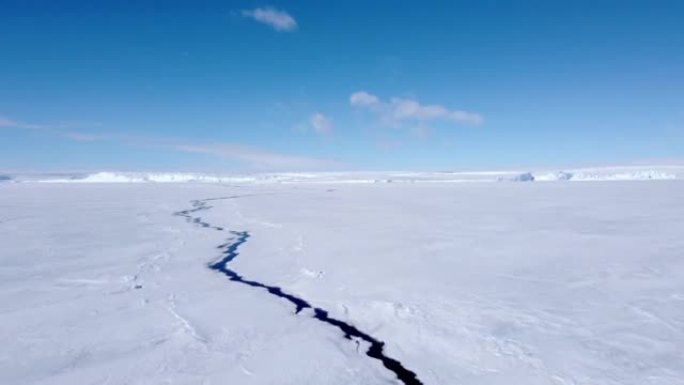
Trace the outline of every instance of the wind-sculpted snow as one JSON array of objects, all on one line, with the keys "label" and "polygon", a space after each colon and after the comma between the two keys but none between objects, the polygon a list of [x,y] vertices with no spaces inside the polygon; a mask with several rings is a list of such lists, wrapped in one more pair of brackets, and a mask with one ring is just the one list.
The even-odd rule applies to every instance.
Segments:
[{"label": "wind-sculpted snow", "polygon": [[[362,341],[369,344],[366,355],[379,361],[405,385],[423,385],[414,372],[406,368],[401,362],[388,356],[384,352],[384,342],[359,329],[351,324],[330,316],[328,311],[312,305],[306,300],[289,293],[279,287],[248,279],[228,267],[229,263],[239,255],[238,248],[249,240],[251,236],[248,231],[236,231],[230,230],[229,232],[232,236],[227,242],[217,247],[223,251],[221,259],[208,265],[209,268],[228,277],[230,281],[265,290],[270,294],[290,302],[295,308],[295,315],[307,309],[313,311],[313,318],[319,321],[337,328],[343,333],[345,339],[358,343]],[[189,222],[205,228],[209,228],[219,231],[225,231],[222,227],[214,226],[194,214],[211,208],[207,202],[214,200],[223,200],[239,198],[239,194],[234,196],[191,201],[193,208],[174,213],[175,215],[184,217]]]}]

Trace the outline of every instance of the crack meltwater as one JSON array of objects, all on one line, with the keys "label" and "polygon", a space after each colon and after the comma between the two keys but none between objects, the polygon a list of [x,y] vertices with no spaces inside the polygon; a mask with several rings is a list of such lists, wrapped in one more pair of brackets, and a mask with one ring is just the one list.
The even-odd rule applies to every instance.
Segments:
[{"label": "crack meltwater", "polygon": [[264,290],[270,294],[290,302],[295,308],[295,313],[298,314],[307,308],[313,312],[313,319],[339,329],[347,340],[359,342],[359,340],[366,342],[369,346],[365,353],[369,357],[380,361],[385,368],[393,373],[402,384],[409,385],[420,385],[424,384],[417,378],[416,373],[408,369],[399,361],[386,355],[384,351],[384,342],[359,329],[350,323],[331,317],[326,310],[312,305],[304,299],[288,293],[279,287],[248,279],[228,267],[229,263],[239,256],[239,247],[245,243],[252,237],[248,231],[241,231],[227,230],[222,227],[214,226],[202,219],[197,213],[213,208],[208,202],[218,200],[236,199],[247,195],[237,195],[231,196],[192,201],[192,208],[177,212],[173,214],[185,218],[187,222],[206,228],[218,231],[227,231],[231,236],[226,243],[217,246],[222,252],[221,259],[208,265],[210,269],[224,275],[233,282]]}]

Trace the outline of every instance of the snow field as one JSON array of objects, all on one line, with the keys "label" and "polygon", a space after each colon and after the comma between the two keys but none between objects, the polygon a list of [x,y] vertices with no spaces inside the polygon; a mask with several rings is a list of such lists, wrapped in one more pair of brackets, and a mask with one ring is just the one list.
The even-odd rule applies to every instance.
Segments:
[{"label": "snow field", "polygon": [[238,285],[207,267],[221,257],[218,246],[228,241],[224,233],[188,223],[172,213],[191,208],[191,200],[238,195],[237,199],[209,201],[210,209],[198,214],[208,223],[252,235],[229,266],[244,276],[283,288],[386,342],[385,352],[415,372],[424,384],[684,384],[684,295],[683,182],[676,180],[655,183],[349,184],[326,186],[307,184],[223,186],[219,184],[4,184],[0,186],[0,339],[0,384],[130,383],[219,384],[384,383],[396,381],[394,375],[334,329],[315,321],[306,310],[296,315],[291,304],[259,290]]}]

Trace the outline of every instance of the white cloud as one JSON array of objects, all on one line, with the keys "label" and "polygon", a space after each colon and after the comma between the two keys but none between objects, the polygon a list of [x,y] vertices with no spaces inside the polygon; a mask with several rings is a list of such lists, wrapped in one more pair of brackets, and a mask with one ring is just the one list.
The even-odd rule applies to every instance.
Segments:
[{"label": "white cloud", "polygon": [[364,91],[359,91],[352,94],[349,99],[351,105],[356,106],[361,106],[363,107],[376,105],[380,102],[377,96],[370,94]]},{"label": "white cloud", "polygon": [[294,31],[297,27],[297,21],[290,15],[287,12],[268,7],[264,8],[257,8],[250,10],[242,10],[242,16],[254,19],[256,21],[270,26],[277,31]]},{"label": "white cloud", "polygon": [[320,113],[314,113],[310,118],[310,123],[316,133],[321,134],[328,134],[332,133],[333,129],[333,125],[331,121],[322,114]]},{"label": "white cloud", "polygon": [[428,123],[436,121],[440,121],[471,125],[478,125],[483,122],[483,118],[480,114],[459,110],[451,110],[441,105],[421,105],[418,100],[393,97],[388,102],[383,102],[376,96],[364,91],[360,91],[352,93],[349,99],[351,105],[356,107],[365,108],[377,114],[382,124],[394,126],[399,126],[406,122],[416,123],[420,126],[424,126]]}]

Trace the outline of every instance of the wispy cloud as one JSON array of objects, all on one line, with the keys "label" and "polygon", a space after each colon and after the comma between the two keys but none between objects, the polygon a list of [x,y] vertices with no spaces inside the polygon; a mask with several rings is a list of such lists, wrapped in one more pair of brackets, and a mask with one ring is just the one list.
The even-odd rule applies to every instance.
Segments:
[{"label": "wispy cloud", "polygon": [[274,152],[258,148],[248,146],[224,143],[225,144],[207,144],[197,143],[193,144],[179,143],[174,144],[166,143],[159,146],[184,152],[206,154],[233,160],[237,160],[248,164],[254,168],[268,170],[300,170],[323,169],[339,166],[339,163],[333,160],[284,154]]},{"label": "wispy cloud", "polygon": [[411,123],[418,124],[419,127],[426,127],[427,124],[438,121],[461,124],[472,125],[480,125],[484,120],[482,116],[476,113],[460,110],[451,110],[441,105],[423,105],[418,100],[395,97],[390,98],[389,101],[382,101],[376,96],[365,91],[359,91],[351,94],[348,100],[352,106],[365,109],[372,112],[378,116],[382,124],[393,126],[400,126],[404,123]]},{"label": "wispy cloud", "polygon": [[0,128],[8,128],[31,129],[46,129],[55,127],[57,126],[52,126],[37,124],[33,124],[22,122],[15,121],[15,120],[0,116]]},{"label": "wispy cloud", "polygon": [[[54,124],[50,125],[24,123],[0,116],[0,128],[38,130],[46,134],[80,142],[110,142],[131,147],[160,148],[187,153],[204,154],[240,162],[251,168],[263,170],[286,170],[290,171],[322,169],[328,169],[340,166],[339,162],[329,159],[286,154],[261,148],[234,143],[200,142],[175,138],[156,137],[139,135],[122,134],[109,132],[86,132],[73,130],[79,125]],[[323,121],[316,121],[324,131],[329,121],[324,117]]]},{"label": "wispy cloud", "polygon": [[99,126],[99,123],[89,122],[63,122],[46,124],[42,123],[38,124],[33,122],[29,123],[25,121],[20,121],[3,116],[0,116],[0,128],[22,129],[29,130],[59,131],[69,129],[88,127]]},{"label": "wispy cloud", "polygon": [[242,16],[250,18],[258,22],[268,25],[277,31],[286,32],[295,30],[298,26],[296,20],[291,15],[284,11],[269,7],[257,8],[249,10],[242,10]]},{"label": "wispy cloud", "polygon": [[197,154],[203,154],[244,163],[251,168],[265,170],[300,170],[327,169],[339,166],[339,162],[329,159],[302,156],[280,153],[260,148],[233,143],[199,142],[170,138],[163,138],[144,136],[112,134],[95,134],[80,132],[66,132],[61,136],[77,141],[83,142],[108,141],[130,146],[168,149],[181,152]]},{"label": "wispy cloud", "polygon": [[316,133],[326,135],[332,133],[333,129],[333,125],[331,121],[325,116],[321,113],[317,112],[310,117],[310,124]]}]

